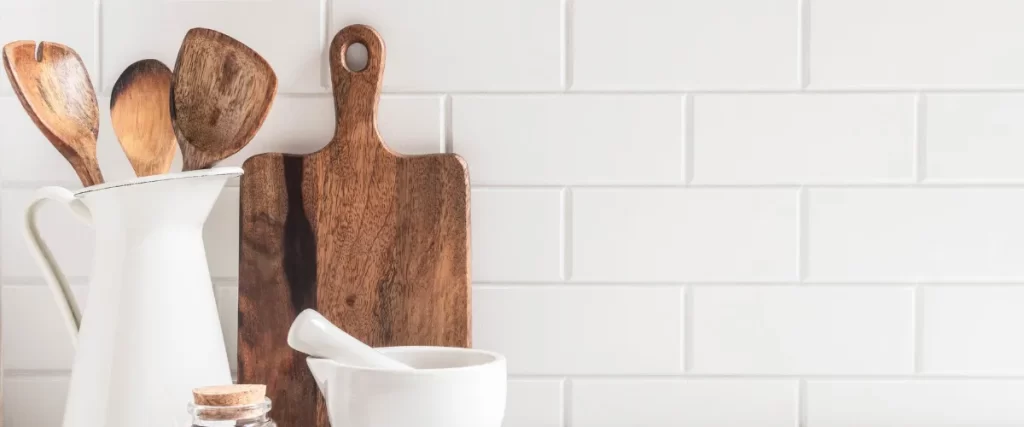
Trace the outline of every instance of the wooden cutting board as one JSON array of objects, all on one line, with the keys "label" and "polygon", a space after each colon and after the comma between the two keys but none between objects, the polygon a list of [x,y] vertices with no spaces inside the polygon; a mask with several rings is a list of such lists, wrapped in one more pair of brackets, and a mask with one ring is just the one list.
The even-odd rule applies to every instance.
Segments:
[{"label": "wooden cutting board", "polygon": [[[307,155],[270,153],[253,156],[244,163],[240,199],[241,233],[239,285],[239,382],[266,384],[274,406],[272,417],[283,427],[328,426],[324,405],[305,363],[305,356],[288,348],[285,334],[299,311],[313,307],[344,330],[372,346],[409,345],[470,346],[469,176],[465,163],[455,154],[405,156],[389,151],[376,128],[377,106],[384,68],[385,46],[379,35],[369,26],[357,25],[344,28],[334,38],[330,48],[330,65],[335,102],[336,132],[325,148]],[[367,46],[367,68],[357,72],[349,70],[344,61],[346,49],[355,42]]]}]

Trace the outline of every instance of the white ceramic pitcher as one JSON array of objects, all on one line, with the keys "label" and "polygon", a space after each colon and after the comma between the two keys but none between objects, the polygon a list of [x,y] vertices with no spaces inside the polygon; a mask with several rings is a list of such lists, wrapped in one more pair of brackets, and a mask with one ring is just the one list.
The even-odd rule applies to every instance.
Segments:
[{"label": "white ceramic pitcher", "polygon": [[[202,238],[203,225],[227,180],[242,174],[241,168],[220,168],[168,174],[92,186],[75,192],[58,187],[40,188],[25,215],[25,235],[56,300],[77,347],[62,427],[180,427],[190,424],[185,408],[194,387],[231,383],[231,377]],[[92,226],[96,234],[88,308],[83,316],[66,280],[40,237],[35,219],[37,208],[45,201],[55,201]]]}]

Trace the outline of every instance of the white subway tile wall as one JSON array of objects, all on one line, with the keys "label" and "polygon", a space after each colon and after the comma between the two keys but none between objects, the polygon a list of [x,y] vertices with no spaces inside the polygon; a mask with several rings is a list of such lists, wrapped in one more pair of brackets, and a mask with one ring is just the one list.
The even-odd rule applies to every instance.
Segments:
[{"label": "white subway tile wall", "polygon": [[[880,427],[1024,425],[1024,309],[1024,144],[1024,58],[1023,3],[1017,0],[528,0],[514,1],[442,0],[0,0],[0,44],[19,39],[58,41],[79,51],[100,97],[99,161],[109,181],[133,176],[109,125],[109,92],[124,66],[151,57],[172,65],[184,32],[198,25],[224,31],[263,53],[280,77],[279,95],[255,141],[223,164],[239,165],[252,154],[271,151],[306,153],[318,150],[332,137],[335,124],[325,49],[336,31],[352,22],[370,24],[384,36],[388,52],[378,129],[392,150],[405,154],[458,153],[469,163],[472,190],[473,344],[508,355],[510,378],[505,427]],[[22,238],[23,212],[35,189],[44,185],[80,186],[70,167],[35,127],[0,74],[0,320],[3,328],[4,427],[59,427],[73,350],[67,329]],[[204,232],[223,330],[233,369],[237,326],[238,181],[234,181],[213,208]],[[55,205],[42,207],[41,231],[84,303],[88,291],[94,237],[88,227]]]}]

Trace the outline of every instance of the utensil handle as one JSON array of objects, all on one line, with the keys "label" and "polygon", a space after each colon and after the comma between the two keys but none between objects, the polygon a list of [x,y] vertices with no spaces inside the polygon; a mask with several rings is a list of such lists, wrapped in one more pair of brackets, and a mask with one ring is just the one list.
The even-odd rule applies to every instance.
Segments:
[{"label": "utensil handle", "polygon": [[[378,101],[381,89],[385,58],[385,48],[383,40],[373,28],[365,25],[349,25],[338,32],[331,43],[330,54],[330,65],[334,95],[337,125],[335,135],[335,141],[345,139],[347,143],[359,143],[370,138],[344,138],[345,135],[360,136],[368,130],[372,130],[376,145],[381,145],[381,140],[376,129],[376,118]],[[352,45],[358,43],[364,45],[367,51],[367,64],[362,70],[354,71],[348,66],[345,56],[347,51]]]},{"label": "utensil handle", "polygon": [[38,189],[26,210],[24,220],[24,235],[29,244],[30,251],[42,269],[45,280],[57,304],[65,324],[71,334],[73,345],[77,348],[77,337],[81,319],[81,312],[77,301],[67,280],[48,247],[42,239],[38,229],[37,220],[38,209],[44,201],[54,201],[67,208],[77,217],[87,223],[92,224],[91,215],[85,204],[76,198],[71,191],[61,187],[52,186]]}]

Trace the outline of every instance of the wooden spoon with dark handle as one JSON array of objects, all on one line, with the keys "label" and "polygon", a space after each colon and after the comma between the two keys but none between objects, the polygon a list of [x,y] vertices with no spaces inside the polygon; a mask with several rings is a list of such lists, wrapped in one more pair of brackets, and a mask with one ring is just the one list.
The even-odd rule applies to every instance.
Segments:
[{"label": "wooden spoon with dark handle", "polygon": [[192,28],[185,36],[176,60],[172,82],[171,109],[172,121],[183,156],[183,171],[208,168],[238,151],[251,141],[269,112],[277,87],[277,77],[267,61],[246,45],[224,34],[206,28]]},{"label": "wooden spoon with dark handle", "polygon": [[171,122],[170,107],[170,93],[173,74],[167,66],[155,59],[146,59],[131,64],[119,77],[112,90],[110,107],[113,129],[137,176],[141,177],[168,173],[176,151],[176,139]]},{"label": "wooden spoon with dark handle", "polygon": [[94,90],[87,71],[79,55],[72,49],[64,45],[45,41],[39,43],[38,54],[35,41],[16,41],[3,46],[3,64],[13,88],[26,111],[45,136],[71,164],[85,187],[102,183],[103,179],[96,157],[96,144],[98,132],[98,106]]}]

